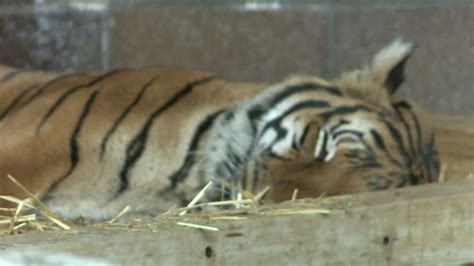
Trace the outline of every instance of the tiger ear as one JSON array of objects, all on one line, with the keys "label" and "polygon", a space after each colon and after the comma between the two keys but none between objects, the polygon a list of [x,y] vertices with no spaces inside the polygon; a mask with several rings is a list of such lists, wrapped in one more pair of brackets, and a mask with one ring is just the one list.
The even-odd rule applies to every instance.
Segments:
[{"label": "tiger ear", "polygon": [[404,72],[405,64],[415,48],[415,43],[400,39],[396,39],[390,44],[381,50],[374,56],[370,70],[371,79],[380,86],[386,88],[389,94],[394,94],[404,80]]}]

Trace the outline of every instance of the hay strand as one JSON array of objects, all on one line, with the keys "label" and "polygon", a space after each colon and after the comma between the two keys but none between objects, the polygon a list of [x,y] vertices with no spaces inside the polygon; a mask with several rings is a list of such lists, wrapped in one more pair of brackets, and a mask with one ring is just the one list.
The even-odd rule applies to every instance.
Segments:
[{"label": "hay strand", "polygon": [[438,180],[438,182],[445,182],[446,180],[446,174],[448,166],[448,164],[442,164]]},{"label": "hay strand", "polygon": [[66,230],[70,230],[71,228],[61,220],[57,214],[51,210],[35,195],[23,186],[19,181],[9,174],[7,176],[9,180],[13,182],[16,185],[26,194],[37,204],[37,208],[42,211],[43,214],[54,223],[60,227]]},{"label": "hay strand", "polygon": [[7,232],[8,232],[9,235],[14,234],[14,230],[16,221],[22,210],[24,205],[24,201],[21,201],[17,206],[17,207],[14,214],[11,218],[11,221]]},{"label": "hay strand", "polygon": [[292,195],[291,201],[296,201],[298,193],[298,189],[296,188],[295,188]]},{"label": "hay strand", "polygon": [[127,206],[118,214],[112,219],[107,222],[107,223],[112,224],[114,223],[124,215],[130,211],[131,209],[131,208],[129,205]]},{"label": "hay strand", "polygon": [[182,216],[186,214],[188,210],[189,209],[193,207],[202,197],[204,197],[205,194],[210,187],[211,189],[211,187],[213,183],[211,180],[197,195],[193,198],[183,211],[178,214],[181,216]]},{"label": "hay strand", "polygon": [[[16,222],[28,222],[36,220],[37,218],[35,214],[32,214],[28,215],[19,216],[16,218]],[[12,223],[11,222],[11,218],[9,217],[6,219],[0,220],[0,225],[4,225]]]},{"label": "hay strand", "polygon": [[[2,199],[4,200],[15,204],[18,205],[23,202],[24,205],[29,208],[33,208],[36,209],[36,207],[31,204],[25,201],[28,201],[28,198],[24,200],[22,200],[12,196],[2,195],[0,195],[0,199]],[[9,209],[10,211],[14,211],[17,209],[15,208],[2,208],[2,210],[7,209]]]},{"label": "hay strand", "polygon": [[177,222],[177,224],[181,226],[193,228],[205,230],[210,231],[218,231],[220,230],[216,227],[202,225],[191,223],[181,222]]},{"label": "hay strand", "polygon": [[270,186],[265,187],[262,191],[261,191],[254,196],[253,199],[255,202],[259,202],[265,195],[270,189]]},{"label": "hay strand", "polygon": [[331,211],[327,209],[274,209],[276,210],[264,211],[260,213],[263,215],[279,216],[282,215],[306,215],[325,214],[329,214]]}]

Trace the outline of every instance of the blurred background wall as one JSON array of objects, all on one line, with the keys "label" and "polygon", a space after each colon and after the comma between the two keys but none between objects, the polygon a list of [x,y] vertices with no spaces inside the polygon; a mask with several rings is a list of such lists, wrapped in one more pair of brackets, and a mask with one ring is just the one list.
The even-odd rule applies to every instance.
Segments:
[{"label": "blurred background wall", "polygon": [[345,70],[349,70],[369,61],[372,54],[396,37],[401,36],[415,41],[419,45],[407,69],[407,81],[402,90],[403,94],[415,100],[432,112],[461,115],[474,115],[474,1],[466,0],[282,0],[278,1],[176,0],[0,0],[0,63],[28,69],[69,70],[108,69],[126,67],[170,67],[204,69],[234,80],[253,81],[277,81],[292,73],[314,74],[330,78]]}]

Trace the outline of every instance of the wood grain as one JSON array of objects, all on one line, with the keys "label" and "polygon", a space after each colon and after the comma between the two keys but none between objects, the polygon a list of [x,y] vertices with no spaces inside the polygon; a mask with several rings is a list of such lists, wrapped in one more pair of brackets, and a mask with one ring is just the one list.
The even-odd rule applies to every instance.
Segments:
[{"label": "wood grain", "polygon": [[435,121],[437,137],[437,143],[442,163],[446,166],[446,179],[459,179],[466,178],[470,174],[474,175],[474,118],[470,117],[452,117],[440,115],[435,116]]}]

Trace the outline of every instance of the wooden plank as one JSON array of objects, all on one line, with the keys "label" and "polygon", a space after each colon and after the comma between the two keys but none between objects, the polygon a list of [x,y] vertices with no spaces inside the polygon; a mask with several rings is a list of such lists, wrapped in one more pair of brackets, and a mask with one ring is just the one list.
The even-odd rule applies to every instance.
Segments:
[{"label": "wooden plank", "polygon": [[175,225],[170,225],[156,232],[145,230],[129,230],[86,228],[77,233],[53,232],[0,238],[0,249],[22,249],[29,248],[72,252],[79,255],[86,255],[105,258],[113,262],[128,265],[318,265],[442,265],[474,262],[474,180],[466,179],[394,190],[328,198],[326,203],[335,208],[329,215],[297,215],[274,217],[254,216],[242,221],[208,222],[213,226],[218,227],[220,231],[214,232],[183,228]]},{"label": "wooden plank", "polygon": [[445,176],[449,179],[462,179],[472,174],[474,175],[474,117],[454,117],[450,116],[436,115],[434,118],[437,136],[437,143],[442,163],[446,167]]}]

